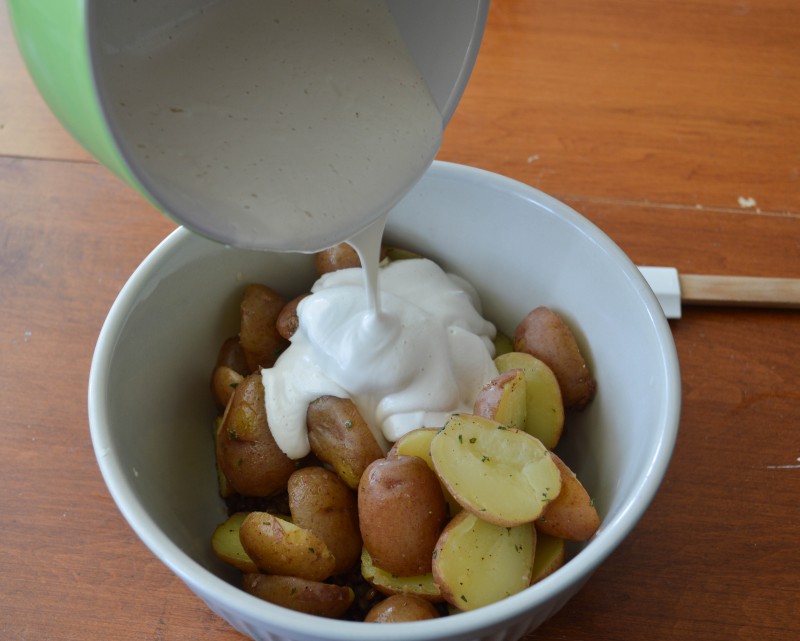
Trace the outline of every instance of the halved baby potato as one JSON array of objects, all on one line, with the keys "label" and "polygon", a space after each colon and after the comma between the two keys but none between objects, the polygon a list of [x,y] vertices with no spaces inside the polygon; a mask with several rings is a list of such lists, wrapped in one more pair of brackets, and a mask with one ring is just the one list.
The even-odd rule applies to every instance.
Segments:
[{"label": "halved baby potato", "polygon": [[531,585],[545,578],[563,566],[566,556],[566,545],[564,539],[547,535],[541,532],[537,531],[536,549],[535,553],[531,583]]},{"label": "halved baby potato", "polygon": [[434,580],[432,573],[403,577],[395,575],[375,566],[371,556],[365,547],[361,555],[361,572],[364,579],[379,592],[386,595],[407,594],[414,595],[432,602],[438,602],[443,601],[439,587]]},{"label": "halved baby potato", "polygon": [[509,427],[526,430],[527,396],[525,372],[521,369],[509,369],[502,372],[488,383],[479,391],[474,404],[473,414],[494,420]]},{"label": "halved baby potato", "polygon": [[265,512],[251,512],[242,522],[240,528],[240,541],[246,553],[254,562],[260,571],[269,574],[298,577],[312,581],[322,581],[332,575],[335,567],[335,559],[322,539],[309,530],[301,528],[285,520]]},{"label": "halved baby potato", "polygon": [[551,454],[553,461],[559,469],[561,476],[561,492],[547,507],[543,515],[536,523],[536,528],[540,532],[572,541],[583,541],[592,537],[599,527],[600,523],[599,516],[587,491],[571,469],[555,454]]},{"label": "halved baby potato", "polygon": [[504,373],[516,370],[522,370],[525,382],[525,397],[526,409],[523,429],[537,438],[549,449],[554,449],[562,435],[565,416],[560,386],[554,372],[542,361],[532,355],[520,352],[510,352],[495,358],[495,364],[499,372]]},{"label": "halved baby potato", "polygon": [[233,514],[216,528],[212,536],[212,548],[217,557],[245,573],[257,572],[258,568],[244,549],[240,541],[240,526],[249,513],[245,512],[238,512]]},{"label": "halved baby potato", "polygon": [[463,510],[460,514],[450,521],[441,535],[434,552],[433,575],[446,601],[460,610],[472,610],[495,602],[521,591],[530,585],[532,575],[537,534],[533,525],[528,523],[513,527],[501,527],[482,520]]},{"label": "halved baby potato", "polygon": [[353,603],[355,595],[350,587],[308,580],[290,576],[256,574],[245,574],[243,578],[243,587],[246,592],[264,600],[299,612],[332,618],[337,618],[344,614]]},{"label": "halved baby potato", "polygon": [[412,595],[405,594],[401,595],[393,595],[373,606],[367,614],[364,620],[369,623],[392,623],[418,621],[438,618],[439,613],[430,603]]},{"label": "halved baby potato", "polygon": [[539,518],[547,505],[558,496],[561,488],[561,475],[548,450],[538,439],[525,432],[507,427],[493,420],[473,415],[458,414],[453,416],[431,442],[431,455],[437,474],[447,489],[464,508],[484,520],[496,525],[509,527],[531,522]]},{"label": "halved baby potato", "polygon": [[423,460],[414,456],[398,456],[390,459],[383,458],[372,462],[362,475],[358,490],[358,508],[360,529],[364,545],[368,550],[377,566],[398,576],[415,576],[431,572],[431,555],[447,516],[446,504],[439,479]]}]

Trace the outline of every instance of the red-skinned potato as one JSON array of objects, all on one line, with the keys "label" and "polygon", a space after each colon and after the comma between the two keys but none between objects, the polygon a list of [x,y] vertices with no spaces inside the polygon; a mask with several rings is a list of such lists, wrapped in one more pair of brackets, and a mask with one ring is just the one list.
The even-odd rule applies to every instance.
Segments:
[{"label": "red-skinned potato", "polygon": [[276,292],[268,287],[258,284],[251,284],[246,287],[240,306],[240,325],[239,340],[251,371],[254,371],[260,367],[272,367],[282,351],[288,346],[288,342],[278,332],[276,324],[278,316],[285,304],[285,300]]},{"label": "red-skinned potato", "polygon": [[287,488],[289,505],[293,523],[314,533],[324,541],[336,560],[333,574],[341,574],[353,568],[360,558],[362,547],[355,493],[344,484],[334,472],[318,466],[299,468],[289,479]]},{"label": "red-skinned potato", "polygon": [[481,389],[476,398],[473,411],[476,415],[491,419],[510,427],[518,429],[525,429],[526,417],[526,388],[524,371],[517,369],[512,369],[500,373]]},{"label": "red-skinned potato", "polygon": [[575,541],[583,541],[592,537],[599,527],[600,522],[599,516],[587,491],[570,468],[555,454],[551,452],[551,457],[561,473],[561,490],[558,496],[548,504],[542,516],[536,522],[536,527],[538,531],[552,536]]},{"label": "red-skinned potato", "polygon": [[446,505],[439,480],[423,460],[413,456],[399,456],[391,459],[379,459],[370,464],[362,476],[358,491],[358,502],[360,526],[363,541],[376,566],[397,576],[410,576],[431,573],[431,555],[446,517]]},{"label": "red-skinned potato", "polygon": [[549,449],[554,449],[559,441],[563,431],[565,416],[560,386],[554,372],[544,362],[530,354],[514,351],[495,357],[495,364],[500,372],[520,370],[524,376],[525,416],[523,429],[537,438]]},{"label": "red-skinned potato", "polygon": [[244,376],[250,374],[249,366],[243,349],[240,344],[238,336],[230,337],[224,341],[219,350],[215,367],[226,366]]},{"label": "red-skinned potato", "polygon": [[241,544],[247,554],[261,571],[267,574],[298,577],[312,581],[323,581],[333,574],[335,563],[333,556],[322,539],[312,532],[266,512],[252,512],[241,523],[239,533]]},{"label": "red-skinned potato", "polygon": [[383,452],[369,427],[351,400],[332,396],[323,396],[310,403],[307,412],[308,437],[311,449],[315,456],[332,467],[349,488],[356,489],[363,472],[372,461],[383,457]]},{"label": "red-skinned potato", "polygon": [[243,381],[244,377],[240,374],[231,368],[223,365],[216,368],[213,373],[211,386],[213,398],[219,408],[225,408],[232,397],[237,387]]},{"label": "red-skinned potato", "polygon": [[417,621],[438,618],[438,612],[429,602],[413,595],[395,595],[387,598],[374,606],[366,615],[365,622],[380,623],[391,623]]},{"label": "red-skinned potato", "polygon": [[[358,254],[352,246],[346,243],[342,243],[335,246],[319,252],[315,256],[315,265],[317,273],[321,276],[328,273],[342,269],[360,267],[361,265]],[[387,248],[381,246],[380,255],[382,261],[387,255]]]},{"label": "red-skinned potato", "polygon": [[218,466],[231,488],[243,496],[270,496],[284,490],[289,478],[296,468],[296,463],[285,455],[277,445],[270,431],[264,401],[264,392],[260,374],[251,374],[237,386],[216,433],[216,450]]},{"label": "red-skinned potato", "polygon": [[303,579],[295,577],[257,574],[246,574],[243,578],[243,587],[246,592],[271,603],[304,613],[331,618],[337,618],[343,615],[354,602],[354,591],[349,587]]},{"label": "red-skinned potato", "polygon": [[526,316],[517,327],[514,339],[514,349],[519,352],[529,353],[547,364],[553,371],[561,388],[564,406],[569,409],[582,410],[593,398],[596,391],[596,382],[589,369],[572,331],[559,315],[546,307],[537,307]]},{"label": "red-skinned potato", "polygon": [[363,548],[361,558],[361,575],[376,590],[384,595],[405,594],[411,594],[432,602],[438,602],[442,601],[441,591],[435,582],[432,573],[410,576],[399,576],[376,567],[367,549]]},{"label": "red-skinned potato", "polygon": [[[439,432],[439,428],[418,428],[403,435],[393,444],[386,456],[390,459],[399,456],[415,456],[424,460],[430,469],[435,472],[435,468],[430,453],[430,444],[435,435]],[[462,509],[460,505],[442,484],[442,489],[448,508],[448,516],[452,517]]]},{"label": "red-skinned potato", "polygon": [[300,302],[311,293],[304,293],[290,300],[281,310],[276,320],[276,328],[278,332],[284,339],[289,340],[295,333],[299,325],[299,320],[297,312],[297,308]]}]

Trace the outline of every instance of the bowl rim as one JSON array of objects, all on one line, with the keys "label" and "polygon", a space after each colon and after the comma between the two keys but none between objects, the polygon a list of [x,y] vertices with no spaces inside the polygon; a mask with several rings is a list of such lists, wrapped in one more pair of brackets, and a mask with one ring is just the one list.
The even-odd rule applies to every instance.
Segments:
[{"label": "bowl rim", "polygon": [[[619,262],[628,280],[642,298],[658,340],[664,377],[665,410],[658,426],[659,435],[645,471],[613,518],[603,522],[599,531],[574,558],[552,575],[523,591],[488,606],[440,619],[382,627],[380,635],[387,641],[463,638],[463,635],[505,626],[524,617],[532,606],[556,599],[566,586],[582,584],[628,535],[649,507],[667,471],[678,434],[681,402],[681,387],[679,363],[670,327],[653,292],[627,255],[600,229],[567,205],[531,186],[491,172],[459,164],[435,161],[425,175],[480,184],[484,187],[512,193],[562,218],[588,235]],[[213,609],[233,609],[242,617],[260,621],[271,630],[290,635],[334,641],[374,641],[375,629],[360,622],[333,620],[292,611],[251,596],[216,575],[191,558],[165,534],[144,509],[122,471],[107,434],[108,397],[108,374],[116,347],[116,340],[130,313],[131,305],[151,284],[151,279],[178,248],[188,243],[214,243],[180,226],[163,239],[136,269],[120,291],[100,331],[90,369],[88,396],[89,424],[94,451],[102,476],[115,503],[129,525],[146,546]],[[220,605],[213,608],[208,600]]]}]

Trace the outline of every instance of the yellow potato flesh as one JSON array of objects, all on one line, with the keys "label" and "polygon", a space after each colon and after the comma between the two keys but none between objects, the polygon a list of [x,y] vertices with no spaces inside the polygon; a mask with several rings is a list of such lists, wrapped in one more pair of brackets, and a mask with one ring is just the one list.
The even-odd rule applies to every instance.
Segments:
[{"label": "yellow potato flesh", "polygon": [[239,535],[241,523],[246,517],[248,513],[244,512],[238,512],[233,514],[216,528],[212,536],[212,548],[214,552],[220,559],[244,572],[257,572],[257,567],[242,546]]},{"label": "yellow potato flesh", "polygon": [[[420,428],[404,434],[393,446],[387,456],[388,459],[394,456],[416,456],[424,460],[431,470],[436,471],[430,453],[430,445],[435,435],[439,432],[439,428]],[[449,516],[454,516],[461,510],[461,506],[452,496],[445,486],[442,484],[443,493],[447,504]]]},{"label": "yellow potato flesh", "polygon": [[442,534],[434,554],[433,573],[445,599],[452,605],[462,610],[470,610],[490,604],[519,592],[529,586],[533,569],[536,539],[536,530],[530,523],[514,527],[501,527],[486,522],[467,512],[462,512],[449,523]]},{"label": "yellow potato flesh", "polygon": [[481,389],[476,400],[473,413],[477,415],[492,419],[509,427],[520,429],[526,429],[527,402],[527,395],[525,372],[520,369],[511,369],[501,373]]},{"label": "yellow potato flesh", "polygon": [[397,576],[376,567],[368,551],[364,547],[361,557],[361,570],[363,578],[380,592],[387,595],[400,594],[412,594],[432,602],[437,602],[442,600],[441,592],[431,573],[421,575],[405,577]]},{"label": "yellow potato flesh", "polygon": [[561,392],[557,378],[551,369],[542,361],[529,354],[518,352],[510,352],[497,357],[494,362],[499,372],[506,372],[513,369],[520,369],[524,372],[526,395],[525,431],[538,438],[549,449],[554,449],[562,435],[565,416]]},{"label": "yellow potato flesh", "polygon": [[502,526],[513,526],[534,521],[541,515],[546,505],[558,496],[561,486],[561,476],[547,449],[539,440],[523,431],[508,428],[495,421],[472,415],[454,415],[431,442],[431,456],[437,473],[445,486],[462,507],[484,520]]},{"label": "yellow potato flesh", "polygon": [[565,562],[566,548],[564,539],[550,536],[537,531],[536,551],[535,554],[531,583],[535,583],[550,575],[562,566]]}]

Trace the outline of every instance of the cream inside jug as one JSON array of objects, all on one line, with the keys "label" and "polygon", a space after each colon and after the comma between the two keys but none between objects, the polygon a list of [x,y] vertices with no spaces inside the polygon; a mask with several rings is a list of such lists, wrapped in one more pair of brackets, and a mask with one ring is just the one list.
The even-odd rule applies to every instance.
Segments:
[{"label": "cream inside jug", "polygon": [[[443,119],[419,70],[406,47],[385,2],[372,0],[228,0],[188,6],[185,13],[163,24],[157,21],[108,40],[103,61],[109,112],[135,164],[146,168],[149,188],[158,200],[178,200],[191,211],[198,232],[218,236],[236,246],[310,252],[341,242],[386,212],[425,172],[441,144]],[[112,2],[136,19],[135,10]]]}]

